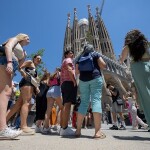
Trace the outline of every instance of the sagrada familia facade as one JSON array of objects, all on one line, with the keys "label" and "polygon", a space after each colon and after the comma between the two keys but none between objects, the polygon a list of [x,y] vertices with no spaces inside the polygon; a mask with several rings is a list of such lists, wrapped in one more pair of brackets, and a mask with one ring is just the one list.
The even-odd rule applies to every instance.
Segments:
[{"label": "sagrada familia facade", "polygon": [[107,95],[106,83],[111,83],[115,86],[120,90],[121,95],[127,91],[130,87],[132,79],[130,71],[129,59],[122,65],[120,65],[115,55],[111,41],[106,27],[100,13],[99,8],[96,8],[96,17],[94,18],[91,12],[91,9],[89,4],[88,7],[88,19],[85,18],[78,20],[77,15],[77,11],[75,7],[74,9],[74,13],[73,22],[72,26],[71,23],[70,14],[68,14],[67,24],[66,27],[64,40],[64,44],[63,51],[69,50],[70,49],[74,51],[75,57],[76,57],[81,53],[83,49],[82,45],[86,42],[88,42],[92,43],[96,51],[100,52],[101,53],[104,60],[107,64],[107,69],[103,71],[102,72],[104,79],[103,98],[102,96],[103,106],[104,109],[106,103],[110,103],[110,99]]}]

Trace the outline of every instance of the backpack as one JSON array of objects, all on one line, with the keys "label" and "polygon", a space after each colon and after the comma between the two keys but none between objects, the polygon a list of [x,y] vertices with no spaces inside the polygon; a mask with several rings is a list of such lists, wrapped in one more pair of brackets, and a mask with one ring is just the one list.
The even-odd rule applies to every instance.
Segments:
[{"label": "backpack", "polygon": [[92,54],[95,52],[92,53],[88,53],[90,54],[86,56],[81,56],[79,60],[78,61],[78,67],[79,71],[93,71],[94,70],[94,66]]}]

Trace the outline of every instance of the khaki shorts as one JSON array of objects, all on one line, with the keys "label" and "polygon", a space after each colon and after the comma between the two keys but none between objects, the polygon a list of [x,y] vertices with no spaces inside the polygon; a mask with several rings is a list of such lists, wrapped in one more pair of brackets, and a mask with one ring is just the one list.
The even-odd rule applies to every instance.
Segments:
[{"label": "khaki shorts", "polygon": [[115,113],[119,113],[123,111],[122,106],[123,105],[118,105],[117,102],[113,102],[115,103],[112,103],[112,112]]}]

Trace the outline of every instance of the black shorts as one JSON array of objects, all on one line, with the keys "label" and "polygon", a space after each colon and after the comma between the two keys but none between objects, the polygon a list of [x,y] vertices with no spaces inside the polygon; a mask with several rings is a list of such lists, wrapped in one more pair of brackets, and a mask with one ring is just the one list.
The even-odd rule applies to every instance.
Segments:
[{"label": "black shorts", "polygon": [[71,102],[72,104],[76,104],[77,90],[77,86],[74,87],[74,85],[72,81],[64,81],[61,86],[61,89],[63,101],[63,105],[66,103]]},{"label": "black shorts", "polygon": [[24,78],[22,78],[19,84],[19,88],[20,88],[24,86],[30,86],[34,87],[30,81],[29,81]]}]

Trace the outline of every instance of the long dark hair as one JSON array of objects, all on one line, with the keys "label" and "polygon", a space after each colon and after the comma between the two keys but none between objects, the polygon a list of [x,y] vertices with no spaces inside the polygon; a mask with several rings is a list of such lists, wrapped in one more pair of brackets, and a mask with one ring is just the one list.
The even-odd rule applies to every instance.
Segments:
[{"label": "long dark hair", "polygon": [[146,51],[146,50],[148,47],[148,41],[145,37],[144,34],[143,34],[138,30],[134,29],[134,30],[129,31],[126,36],[125,39],[125,47],[127,44],[129,48],[129,52],[134,61],[136,61],[136,62],[141,60],[142,58],[142,57]]}]

